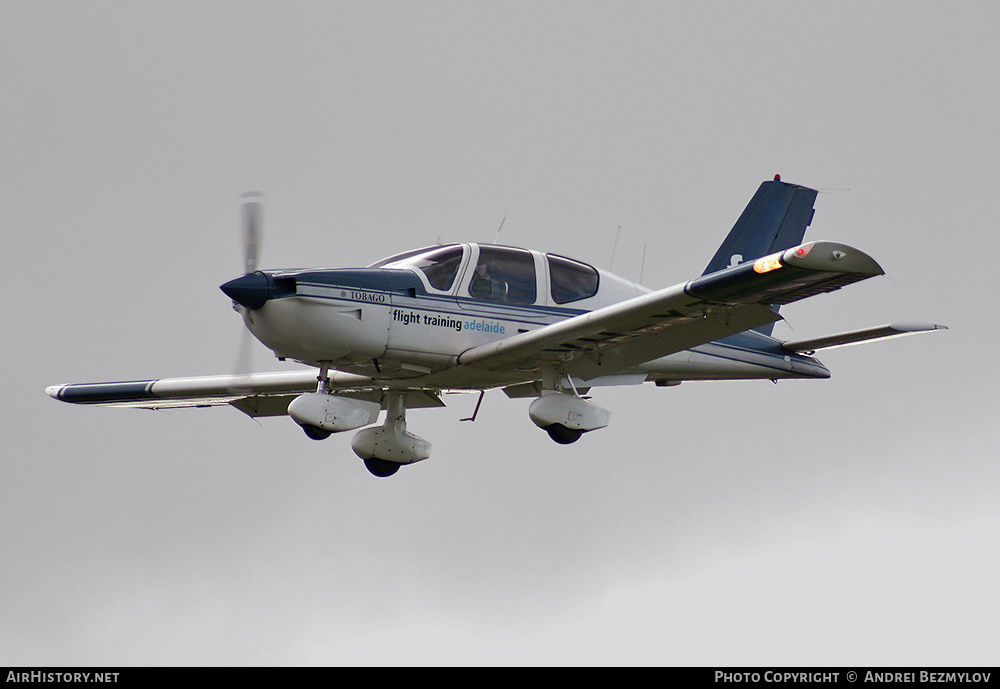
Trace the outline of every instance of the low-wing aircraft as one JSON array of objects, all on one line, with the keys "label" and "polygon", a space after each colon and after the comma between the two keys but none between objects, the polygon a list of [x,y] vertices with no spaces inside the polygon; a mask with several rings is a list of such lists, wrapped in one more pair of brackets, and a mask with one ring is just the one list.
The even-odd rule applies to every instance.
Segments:
[{"label": "low-wing aircraft", "polygon": [[567,444],[608,425],[610,414],[586,396],[593,387],[651,382],[662,387],[697,380],[829,378],[829,370],[812,355],[819,349],[944,328],[934,324],[894,324],[807,340],[784,342],[770,336],[780,306],[883,274],[882,268],[868,255],[845,244],[827,241],[801,242],[814,213],[815,190],[775,179],[763,182],[700,277],[656,291],[569,257],[513,247],[474,243],[431,246],[391,256],[364,268],[257,270],[261,200],[248,194],[243,203],[246,273],[220,286],[251,333],[281,360],[293,360],[313,368],[301,371],[51,386],[47,394],[64,402],[154,409],[230,405],[253,417],[289,415],[312,440],[358,428],[351,445],[371,473],[382,478],[430,455],[431,443],[407,431],[406,409],[443,406],[442,391],[479,391],[475,417],[486,389],[502,388],[509,397],[532,397],[528,417],[558,443]]}]

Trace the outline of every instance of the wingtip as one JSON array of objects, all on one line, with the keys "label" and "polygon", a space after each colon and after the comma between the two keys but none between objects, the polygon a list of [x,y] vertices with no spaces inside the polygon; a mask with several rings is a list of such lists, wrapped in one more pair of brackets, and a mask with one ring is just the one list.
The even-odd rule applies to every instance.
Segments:
[{"label": "wingtip", "polygon": [[890,327],[898,331],[907,333],[926,332],[937,330],[945,330],[949,329],[947,326],[938,324],[913,322],[896,322],[889,325]]}]

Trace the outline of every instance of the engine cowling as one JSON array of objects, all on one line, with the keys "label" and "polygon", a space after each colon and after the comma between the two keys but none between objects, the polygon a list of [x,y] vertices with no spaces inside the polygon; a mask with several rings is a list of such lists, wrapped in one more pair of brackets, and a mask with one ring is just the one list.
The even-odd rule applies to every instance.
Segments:
[{"label": "engine cowling", "polygon": [[347,431],[376,423],[381,406],[379,403],[320,393],[307,393],[295,398],[288,406],[288,414],[299,425],[305,427],[315,427],[331,433]]}]

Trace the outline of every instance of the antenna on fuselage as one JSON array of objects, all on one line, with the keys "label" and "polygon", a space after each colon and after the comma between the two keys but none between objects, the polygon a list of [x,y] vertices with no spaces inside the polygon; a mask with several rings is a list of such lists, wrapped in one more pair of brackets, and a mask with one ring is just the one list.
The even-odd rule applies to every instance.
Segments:
[{"label": "antenna on fuselage", "polygon": [[644,267],[645,262],[646,258],[647,245],[644,244],[641,265],[640,270],[640,274],[638,283],[641,285],[643,281]]},{"label": "antenna on fuselage", "polygon": [[499,236],[507,216],[506,212],[496,233],[493,243],[495,246],[498,242]]},{"label": "antenna on fuselage", "polygon": [[613,272],[613,267],[616,254],[617,246],[620,237],[621,227],[619,224],[614,243],[609,266],[608,270]]}]

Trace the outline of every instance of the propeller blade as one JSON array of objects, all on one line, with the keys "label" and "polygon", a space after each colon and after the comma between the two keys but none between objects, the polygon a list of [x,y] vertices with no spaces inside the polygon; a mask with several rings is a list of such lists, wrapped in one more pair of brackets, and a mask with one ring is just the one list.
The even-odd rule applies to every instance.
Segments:
[{"label": "propeller blade", "polygon": [[[257,303],[260,298],[261,282],[266,283],[266,278],[262,274],[253,275],[257,269],[262,230],[262,194],[258,192],[248,192],[241,195],[241,205],[242,237],[244,256],[244,275],[229,282],[222,286],[223,291],[237,303],[247,308],[258,308],[264,302]],[[233,394],[242,394],[241,384],[253,371],[253,338],[248,328],[244,327],[235,365],[234,382],[230,390]]]},{"label": "propeller blade", "polygon": [[262,195],[258,192],[250,192],[242,194],[242,217],[245,273],[252,273],[256,271],[262,230]]}]

